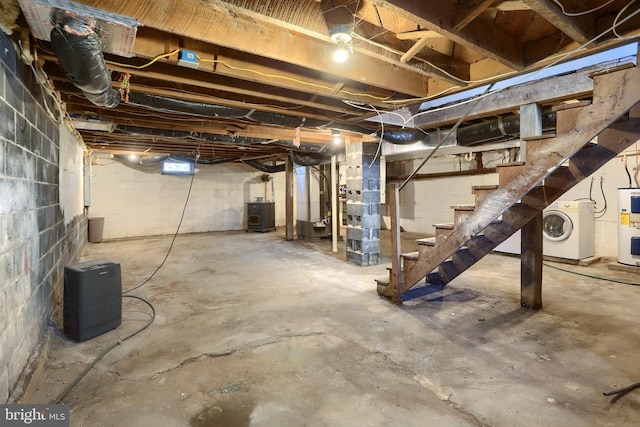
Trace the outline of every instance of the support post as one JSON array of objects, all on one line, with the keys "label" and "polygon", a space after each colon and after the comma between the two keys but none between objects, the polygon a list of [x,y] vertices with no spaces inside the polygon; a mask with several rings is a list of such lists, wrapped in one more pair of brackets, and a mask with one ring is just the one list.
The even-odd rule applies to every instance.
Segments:
[{"label": "support post", "polygon": [[521,140],[520,145],[520,161],[526,161],[527,142],[523,139],[530,137],[538,136],[542,135],[542,111],[541,106],[535,103],[522,105],[520,108],[520,136]]},{"label": "support post", "polygon": [[287,241],[294,240],[294,202],[293,198],[294,182],[294,170],[292,157],[288,156],[286,159],[285,170],[285,194],[285,212],[286,220],[285,218],[286,228],[285,237]]},{"label": "support post", "polygon": [[399,216],[400,203],[399,202],[399,191],[400,186],[396,183],[391,185],[388,192],[389,200],[391,223],[391,259],[392,263],[390,281],[389,285],[391,289],[393,302],[400,305],[402,301],[402,282],[401,259],[401,234]]},{"label": "support post", "polygon": [[332,154],[331,159],[331,170],[330,177],[331,187],[330,191],[331,197],[331,216],[332,238],[332,251],[337,253],[338,249],[337,241],[338,243],[338,199],[337,176],[336,168],[337,166],[337,156]]},{"label": "support post", "polygon": [[543,241],[542,229],[543,225],[543,214],[540,210],[532,220],[527,223],[521,230],[521,306],[533,310],[537,310],[542,308],[542,295]]}]

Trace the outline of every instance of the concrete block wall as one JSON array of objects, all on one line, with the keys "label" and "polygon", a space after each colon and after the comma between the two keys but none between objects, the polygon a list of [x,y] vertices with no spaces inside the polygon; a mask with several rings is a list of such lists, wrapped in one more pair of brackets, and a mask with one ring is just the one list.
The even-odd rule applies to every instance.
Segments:
[{"label": "concrete block wall", "polygon": [[[172,234],[176,232],[191,182],[191,176],[172,176],[159,174],[159,169],[152,173],[142,172],[124,165],[105,156],[92,159],[91,202],[88,216],[104,218],[103,240],[109,239]],[[257,197],[265,197],[265,183],[260,179],[264,173],[243,164],[221,164],[217,165],[198,165],[185,215],[179,233],[220,231],[245,229],[247,220],[246,203],[255,201]],[[276,226],[283,226],[285,222],[285,172],[270,174],[274,179]],[[272,196],[271,181],[266,185],[266,200],[271,201]]]},{"label": "concrete block wall", "polygon": [[380,198],[380,159],[376,156],[377,144],[359,142],[346,145],[346,185],[347,189],[346,200],[347,228],[346,251],[347,261],[363,266],[376,265],[380,263],[380,229],[381,225]]},{"label": "concrete block wall", "polygon": [[[30,70],[19,61],[13,43],[0,32],[0,402],[13,401],[21,392],[20,385],[29,361],[49,322],[59,316],[62,300],[63,273],[64,265],[77,261],[86,241],[86,221],[81,210],[69,207],[66,218],[59,200],[61,175],[66,182],[77,181],[82,182],[82,168],[79,177],[70,178],[78,173],[77,169],[61,173],[59,166],[64,159],[60,158],[60,132],[57,124],[52,121],[42,107],[42,93]],[[71,149],[66,151],[73,159],[70,164],[82,164],[82,152],[77,160],[77,150]],[[64,143],[78,144],[75,139],[65,138]]]}]

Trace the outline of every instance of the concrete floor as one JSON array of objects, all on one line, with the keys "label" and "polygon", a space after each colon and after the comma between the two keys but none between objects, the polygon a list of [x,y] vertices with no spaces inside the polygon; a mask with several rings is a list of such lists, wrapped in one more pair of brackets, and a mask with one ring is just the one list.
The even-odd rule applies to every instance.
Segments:
[{"label": "concrete floor", "polygon": [[[374,278],[386,275],[388,252],[382,265],[364,268],[342,262],[345,254],[331,255],[329,242],[287,242],[280,231],[269,233],[228,232],[179,236],[165,265],[149,283],[132,293],[150,299],[157,311],[157,319],[146,331],[116,347],[101,360],[63,401],[71,406],[71,426],[548,426],[640,426],[640,388],[614,402],[602,392],[640,381],[640,287],[587,278],[545,267],[542,311],[532,312],[519,308],[519,259],[491,254],[445,288],[426,287],[420,296],[398,307],[376,295]],[[149,319],[149,309],[143,303],[124,298],[122,326],[113,331],[83,343],[74,343],[54,334],[44,372],[31,384],[30,403],[51,402],[106,347],[136,330]],[[89,244],[84,260],[104,258],[121,263],[125,290],[142,282],[160,264],[170,244],[170,236]],[[639,283],[639,274],[608,270],[604,261],[587,267],[561,266],[585,273]],[[403,232],[408,252],[414,236]]]}]

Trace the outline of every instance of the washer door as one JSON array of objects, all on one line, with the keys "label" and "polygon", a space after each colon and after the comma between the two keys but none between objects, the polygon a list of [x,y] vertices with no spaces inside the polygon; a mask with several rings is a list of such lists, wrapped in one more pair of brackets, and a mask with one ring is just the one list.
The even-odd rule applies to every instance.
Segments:
[{"label": "washer door", "polygon": [[571,235],[573,228],[573,224],[569,216],[562,211],[550,210],[543,213],[543,235],[546,240],[558,242],[566,240]]}]

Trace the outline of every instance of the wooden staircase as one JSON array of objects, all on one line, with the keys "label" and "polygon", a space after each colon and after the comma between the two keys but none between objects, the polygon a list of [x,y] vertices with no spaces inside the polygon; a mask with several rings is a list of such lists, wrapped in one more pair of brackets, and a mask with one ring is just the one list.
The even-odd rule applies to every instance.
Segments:
[{"label": "wooden staircase", "polygon": [[[454,206],[454,222],[450,224],[436,224],[436,238],[418,240],[419,251],[401,255],[398,214],[399,208],[399,188],[396,184],[388,193],[391,208],[392,266],[388,278],[378,280],[378,293],[401,304],[403,294],[424,278],[430,283],[446,284],[470,267],[518,230],[522,229],[521,279],[522,305],[534,309],[541,308],[542,254],[542,210],[576,184],[593,173],[640,138],[640,69],[636,67],[594,77],[593,99],[590,105],[558,111],[556,135],[526,138],[526,161],[504,164],[499,169],[499,186],[474,186],[475,205]],[[597,144],[591,142],[598,136]]]}]

